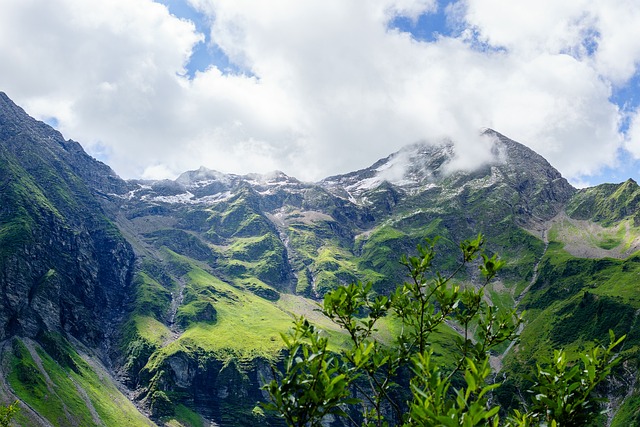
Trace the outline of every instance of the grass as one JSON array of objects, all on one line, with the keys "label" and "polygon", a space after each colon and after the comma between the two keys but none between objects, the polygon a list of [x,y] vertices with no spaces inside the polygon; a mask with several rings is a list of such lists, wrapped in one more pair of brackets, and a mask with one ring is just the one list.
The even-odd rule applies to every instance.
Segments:
[{"label": "grass", "polygon": [[609,427],[626,427],[636,425],[640,425],[640,396],[634,394],[628,399],[626,399],[618,409]]},{"label": "grass", "polygon": [[[177,340],[161,350],[163,356],[153,361],[156,365],[169,355],[181,351],[190,352],[198,348],[222,360],[240,359],[247,360],[258,358],[277,361],[284,346],[280,335],[291,327],[294,316],[303,315],[322,329],[329,335],[336,349],[345,344],[347,337],[338,327],[320,313],[316,302],[298,295],[282,294],[280,299],[275,303],[224,282],[195,265],[191,265],[190,270],[185,277],[191,293],[197,297],[213,301],[217,314],[217,319],[215,323],[197,322],[191,323]],[[397,320],[389,318],[380,322],[380,335],[390,341],[399,328]],[[186,262],[180,255],[172,255]]]},{"label": "grass", "polygon": [[[623,260],[613,259],[583,259],[573,257],[561,247],[561,244],[553,242],[549,245],[549,249],[544,261],[541,265],[540,276],[538,285],[533,287],[530,302],[540,297],[542,292],[558,294],[558,288],[571,289],[573,293],[584,287],[594,294],[621,298],[627,303],[640,309],[640,297],[637,293],[637,279],[640,274],[640,256],[636,255]],[[554,286],[539,289],[543,282]]]},{"label": "grass", "polygon": [[172,296],[170,289],[177,293],[176,284],[157,264],[145,259],[142,266],[142,270],[137,272],[133,282],[136,294],[135,308],[123,326],[123,333],[120,348],[126,360],[123,367],[133,384],[137,382],[139,373],[155,350],[164,345],[171,337],[171,332],[164,322],[168,320],[169,309],[171,304]]},{"label": "grass", "polygon": [[600,223],[606,227],[614,225],[620,221],[628,218],[635,217],[640,203],[640,189],[636,183],[630,180],[620,184],[603,184],[595,187],[584,189],[577,193],[567,206],[567,211],[571,217],[582,219],[590,219]]},{"label": "grass", "polygon": [[[196,265],[190,265],[190,271],[183,277],[186,281],[185,298],[213,303],[218,316],[215,323],[196,322],[186,325],[185,331],[178,340],[167,347],[164,352],[171,353],[179,348],[195,346],[223,357],[235,357],[246,359],[261,357],[271,360],[276,359],[283,346],[279,334],[290,326],[292,318],[271,302],[251,292],[240,289],[213,276]],[[189,261],[175,254],[184,262]]]},{"label": "grass", "polygon": [[78,374],[72,373],[75,381],[83,387],[101,419],[106,425],[149,426],[153,424],[140,414],[127,397],[123,395],[109,379],[107,375],[103,372],[98,373],[91,369],[89,365],[85,363],[80,363],[80,371]]},{"label": "grass", "polygon": [[[38,362],[33,358],[23,341],[15,339],[13,345],[13,354],[11,362],[11,370],[8,377],[9,383],[17,396],[28,404],[55,426],[80,425],[95,425],[94,414],[106,425],[153,426],[117,388],[104,371],[90,365],[74,351],[68,343],[62,346],[65,352],[64,358],[73,360],[73,368],[61,365],[39,346],[35,346]],[[90,411],[90,405],[95,412]]]},{"label": "grass", "polygon": [[152,315],[157,319],[162,319],[166,317],[171,301],[171,292],[145,272],[142,271],[137,273],[133,284],[136,290],[136,311],[141,314],[146,315]]},{"label": "grass", "polygon": [[[291,246],[295,248],[295,253],[300,260],[293,265],[298,275],[297,292],[307,294],[314,292],[321,295],[343,284],[347,284],[362,277],[357,272],[356,258],[353,253],[346,249],[338,239],[323,239],[318,236],[331,232],[325,229],[327,225],[326,221],[310,224],[294,224],[289,227],[288,234]],[[310,277],[315,288],[311,290]]]},{"label": "grass", "polygon": [[[155,343],[166,340],[166,346],[156,348],[141,376],[152,392],[158,387],[172,387],[172,362],[188,363],[189,369],[193,366],[218,369],[217,362],[236,364],[239,370],[250,374],[260,364],[256,360],[279,362],[284,347],[280,334],[291,328],[293,316],[303,314],[329,336],[332,350],[338,351],[348,344],[348,337],[328,319],[315,311],[316,302],[299,295],[281,294],[278,300],[265,299],[261,292],[275,291],[273,284],[257,276],[260,266],[279,251],[271,231],[266,235],[238,234],[226,236],[214,248],[217,259],[216,265],[209,266],[166,249],[168,271],[174,281],[185,283],[183,305],[179,312],[195,308],[199,304],[210,304],[216,311],[215,321],[199,321],[198,316],[190,316],[183,322],[184,332],[173,342],[167,335],[151,336],[153,321],[138,316],[140,334]],[[406,273],[398,261],[402,253],[416,254],[415,245],[445,227],[444,222],[433,220],[428,227],[419,227],[417,216],[429,216],[428,212],[414,215],[410,212],[396,221],[402,221],[402,226],[394,227],[392,222],[363,234],[351,245],[337,236],[330,221],[290,223],[288,231],[291,265],[298,274],[297,291],[309,295],[313,284],[321,293],[358,279],[386,284],[374,288],[381,293],[401,283]],[[510,266],[512,271],[531,270],[543,245],[533,237],[524,233],[517,236],[520,247],[519,259]],[[456,332],[447,326],[432,335],[432,348],[438,361],[445,364],[454,359]],[[378,335],[384,342],[391,343],[399,331],[399,321],[390,316],[380,321]],[[511,307],[514,303],[508,288],[488,287],[487,294],[499,307]],[[439,242],[438,267],[451,261],[450,253],[458,252],[453,236]],[[169,421],[173,425],[189,425],[183,416],[174,415]],[[178,394],[169,396],[174,405],[190,403]],[[225,398],[220,400],[220,408],[233,404]],[[246,415],[252,409],[244,406],[237,410]],[[144,280],[148,289],[161,289]],[[233,216],[230,211],[223,219],[230,222]],[[238,269],[240,275],[231,275],[231,269]],[[157,275],[149,274],[162,287]],[[221,216],[214,216],[213,222],[221,220]],[[257,386],[246,384],[251,390]],[[237,206],[237,212],[246,209]]]},{"label": "grass", "polygon": [[615,220],[610,220],[599,222],[587,221],[583,219],[565,219],[553,225],[548,236],[549,240],[563,243],[567,247],[577,244],[610,251],[614,250],[622,255],[630,250],[635,241],[640,235],[640,228],[637,226],[634,218],[626,217],[622,217]]},{"label": "grass", "polygon": [[[291,318],[275,311],[271,308],[262,312],[260,307],[256,307],[255,318],[249,311],[238,312],[239,316],[231,318],[221,315],[221,319],[215,324],[198,323],[189,328],[176,343],[181,344],[192,344],[206,351],[214,353],[222,360],[231,358],[252,359],[259,357],[276,361],[283,346],[279,334],[290,326]],[[273,314],[279,318],[266,318],[267,314]],[[224,313],[222,309],[218,311]]]},{"label": "grass", "polygon": [[246,190],[241,190],[235,197],[228,201],[220,203],[213,208],[207,222],[211,227],[208,233],[213,237],[218,236],[223,239],[234,237],[251,237],[265,234],[271,231],[268,220],[257,211],[252,204],[252,195]]},{"label": "grass", "polygon": [[[8,376],[8,381],[16,396],[27,403],[32,407],[41,415],[50,421],[53,425],[61,425],[61,417],[64,418],[65,404],[53,389],[49,390],[52,385],[47,383],[42,372],[30,354],[26,346],[20,341],[16,339],[13,343],[13,356],[11,360],[11,370]],[[85,410],[80,416],[81,419],[85,419],[88,412]]]},{"label": "grass", "polygon": [[169,339],[171,332],[167,326],[163,323],[150,316],[135,315],[131,320],[137,334],[151,343],[157,346],[161,346]]},{"label": "grass", "polygon": [[246,279],[255,278],[272,286],[278,286],[285,280],[284,273],[287,269],[285,249],[281,241],[270,231],[257,236],[231,237],[227,239],[227,245],[216,246],[216,252],[220,255],[215,264],[216,269],[231,280],[238,278]]},{"label": "grass", "polygon": [[[564,250],[560,242],[551,242],[541,266],[539,279],[522,302],[525,313],[526,326],[520,336],[520,344],[505,357],[505,375],[513,377],[513,372],[523,373],[532,372],[536,363],[552,357],[553,350],[563,348],[571,358],[600,342],[608,343],[608,330],[613,330],[617,337],[627,333],[623,351],[636,359],[640,345],[637,311],[640,307],[640,299],[637,295],[640,258],[636,255],[625,260],[611,259],[583,259],[574,257]],[[628,420],[633,418],[629,408],[636,404],[633,399],[621,407],[620,420]]]},{"label": "grass", "polygon": [[178,404],[175,408],[175,413],[173,417],[169,417],[163,420],[163,421],[167,427],[204,427],[204,421],[202,417],[198,414],[182,404]]},{"label": "grass", "polygon": [[495,282],[491,282],[485,289],[485,293],[489,298],[492,304],[498,308],[502,310],[510,310],[515,306],[515,302],[512,294],[503,290],[498,288]]},{"label": "grass", "polygon": [[271,232],[260,236],[250,237],[246,237],[234,239],[233,243],[229,245],[226,251],[229,257],[244,261],[250,261],[261,257],[267,252],[277,250],[282,250],[282,244]]},{"label": "grass", "polygon": [[[298,316],[302,315],[319,328],[329,337],[330,349],[335,352],[352,345],[349,337],[330,319],[321,313],[319,303],[313,300],[296,295],[284,294],[278,302],[278,306],[292,315]],[[438,360],[443,363],[447,363],[453,360],[454,348],[452,344],[457,333],[444,324],[431,337],[431,346]],[[402,325],[400,320],[391,313],[376,322],[376,337],[384,344],[392,344],[401,331]]]},{"label": "grass", "polygon": [[280,293],[270,286],[260,280],[256,278],[252,278],[248,279],[244,279],[234,280],[234,285],[239,288],[244,289],[260,297],[268,300],[275,301],[280,298]]},{"label": "grass", "polygon": [[311,286],[309,279],[309,271],[305,268],[297,273],[297,279],[296,286],[295,290],[297,294],[301,294],[305,295],[309,293]]}]

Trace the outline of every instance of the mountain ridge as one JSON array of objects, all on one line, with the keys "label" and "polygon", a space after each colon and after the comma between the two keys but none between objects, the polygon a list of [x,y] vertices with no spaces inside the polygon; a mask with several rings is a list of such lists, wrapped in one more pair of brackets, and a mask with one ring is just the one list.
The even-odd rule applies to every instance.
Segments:
[{"label": "mountain ridge", "polygon": [[[100,396],[116,396],[107,382],[98,385],[91,363],[102,364],[126,386],[136,405],[155,422],[186,426],[209,422],[225,425],[279,425],[277,420],[256,409],[263,398],[259,377],[269,378],[269,363],[278,363],[282,348],[278,335],[288,327],[293,315],[305,314],[339,340],[338,330],[310,308],[327,291],[356,280],[372,282],[375,293],[386,293],[406,275],[397,259],[428,238],[441,235],[437,267],[446,272],[457,252],[457,242],[484,233],[489,251],[500,254],[508,261],[498,282],[487,287],[486,296],[498,307],[526,306],[530,312],[522,346],[504,356],[505,369],[518,373],[527,364],[518,357],[536,347],[542,355],[548,348],[530,338],[537,331],[568,345],[582,345],[603,331],[589,330],[568,333],[551,310],[563,309],[569,316],[591,318],[579,301],[586,289],[595,294],[599,310],[614,308],[621,314],[613,325],[617,332],[636,323],[632,314],[640,305],[633,296],[635,267],[639,190],[634,182],[576,190],[546,160],[528,148],[488,128],[484,134],[493,141],[494,160],[471,171],[451,170],[454,146],[446,141],[440,145],[412,144],[362,170],[326,178],[312,184],[281,173],[233,175],[202,168],[182,173],[176,180],[121,180],[109,167],[85,154],[78,142],[65,141],[60,133],[31,118],[0,92],[0,284],[7,305],[1,306],[4,347],[3,387],[28,406],[34,425],[87,424],[123,425]],[[564,250],[578,244],[619,255],[619,260],[585,259]],[[128,402],[132,426],[151,422]],[[479,273],[473,265],[463,273],[463,281],[471,285]],[[635,394],[620,404],[623,421],[634,404]],[[56,390],[53,405],[43,401],[44,390]],[[387,322],[382,331],[392,337],[393,321]],[[565,295],[553,286],[556,281],[569,290]],[[71,377],[86,394],[68,386]],[[595,277],[608,276],[598,286],[587,272]],[[634,337],[628,347],[636,352]],[[86,408],[74,404],[84,400]]]}]

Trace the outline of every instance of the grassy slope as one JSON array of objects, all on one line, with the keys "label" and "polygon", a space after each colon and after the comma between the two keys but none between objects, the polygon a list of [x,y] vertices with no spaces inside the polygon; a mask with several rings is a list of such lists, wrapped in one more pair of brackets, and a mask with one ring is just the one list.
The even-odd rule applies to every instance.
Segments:
[{"label": "grassy slope", "polygon": [[[223,359],[277,359],[282,346],[279,333],[289,328],[292,314],[305,314],[331,333],[338,343],[344,339],[328,321],[313,311],[313,302],[298,295],[283,295],[278,299],[275,289],[283,279],[281,273],[285,267],[284,248],[273,227],[261,213],[248,190],[206,212],[204,237],[174,229],[148,234],[148,241],[181,253],[169,253],[169,266],[143,265],[136,278],[136,300],[133,312],[126,325],[123,343],[131,372],[162,363],[163,359],[179,351],[202,350]],[[508,211],[500,224],[485,216],[483,210],[493,210],[506,206],[502,200],[486,200],[482,188],[465,192],[462,206],[452,207],[447,221],[436,217],[451,207],[443,205],[427,209],[422,200],[397,211],[394,217],[353,241],[335,235],[337,221],[293,222],[286,232],[298,258],[294,266],[298,279],[297,291],[304,295],[322,294],[328,290],[357,279],[374,282],[381,293],[394,286],[403,275],[402,267],[396,262],[400,254],[413,252],[416,244],[428,237],[443,235],[444,269],[454,251],[458,237],[448,233],[462,222],[472,219],[494,231],[489,239],[507,260],[507,285],[523,289],[532,276],[533,266],[543,247],[542,242],[514,227]],[[599,321],[598,310],[620,312],[623,325],[630,308],[636,309],[635,290],[626,273],[636,274],[635,261],[607,264],[579,264],[553,245],[547,255],[539,281],[547,279],[556,283],[563,292],[547,291],[542,283],[523,304],[529,306],[532,322],[523,335],[523,354],[533,344],[543,348],[546,342],[536,343],[536,336],[551,336],[550,342],[581,346],[599,333],[594,330],[580,331],[567,335],[551,315],[560,316],[561,323],[579,325]],[[68,377],[80,383],[92,400],[91,388],[109,396],[108,386],[94,382],[88,364],[85,372],[81,361],[68,351],[75,367],[63,366],[41,351],[33,355],[16,343],[23,365],[20,369],[24,378],[13,381],[17,389],[27,380],[34,405],[40,405],[37,395],[47,389],[47,382],[41,383],[28,374],[43,370],[63,388],[44,410],[54,410],[52,417],[77,417],[80,423],[89,422],[94,415],[81,405],[85,397],[72,390]],[[631,183],[625,188],[605,189],[601,196],[613,202],[594,206],[605,220],[616,220],[636,207],[631,203],[624,203],[624,209],[615,211],[615,217],[606,216],[611,204],[624,198],[634,200],[636,190]],[[8,247],[5,243],[29,234],[29,215],[18,215],[15,223],[6,223],[0,230],[0,251]],[[177,405],[173,425],[198,425],[203,421],[183,405]],[[513,305],[512,290],[496,286],[489,289],[490,298],[501,307]],[[34,182],[22,182],[16,196],[42,199]],[[618,245],[621,238],[619,229],[594,243],[604,249]],[[581,275],[570,269],[601,272],[602,286],[591,286],[587,275]],[[65,187],[53,195],[56,204],[73,206],[74,202]],[[105,403],[97,399],[92,405],[100,417],[116,422]],[[442,332],[437,352],[446,357],[452,332],[448,330]],[[384,319],[381,334],[389,341],[398,325],[393,319]],[[181,291],[185,297],[175,315],[179,328],[172,324],[172,299]],[[59,187],[56,176],[47,170],[38,178]],[[588,202],[577,203],[573,213],[590,212],[594,209]],[[59,215],[44,197],[38,211]],[[479,207],[473,212],[465,212],[466,205]],[[72,408],[73,415],[65,415],[64,408]],[[202,263],[218,270],[210,271]]]},{"label": "grassy slope", "polygon": [[572,198],[566,209],[569,216],[578,219],[590,219],[605,226],[611,226],[624,219],[631,217],[636,225],[640,224],[640,188],[636,182],[630,179],[623,183],[619,184],[604,184],[594,187],[581,190]]},{"label": "grassy slope", "polygon": [[[86,185],[74,173],[70,167],[60,160],[58,154],[45,147],[26,148],[31,141],[25,141],[25,148],[14,155],[1,143],[0,150],[0,204],[3,208],[0,217],[0,265],[17,252],[22,252],[36,239],[41,239],[30,257],[39,258],[38,250],[48,242],[41,236],[52,231],[71,232],[70,228],[84,221],[74,232],[78,233],[82,229],[119,238],[117,230],[97,208],[97,204]],[[105,371],[88,358],[84,360],[68,343],[58,349],[55,357],[41,347],[43,337],[38,336],[38,344],[32,341],[15,339],[11,353],[2,356],[8,359],[7,379],[16,396],[36,409],[54,425],[93,425],[101,422],[107,425],[152,425],[117,388]],[[41,280],[45,280],[58,273],[51,267]],[[24,425],[31,425],[27,415],[18,417],[18,421]],[[64,360],[72,362],[73,369],[60,362]],[[29,265],[20,264],[19,268],[28,271]]]},{"label": "grassy slope", "polygon": [[217,321],[212,323],[198,322],[190,325],[177,341],[168,346],[165,351],[174,351],[174,347],[193,342],[203,349],[222,355],[227,354],[242,358],[260,356],[270,359],[276,356],[281,348],[278,334],[289,326],[291,318],[285,313],[270,302],[251,293],[238,289],[206,272],[197,266],[193,266],[186,276],[188,292],[198,299],[213,301],[218,314]]},{"label": "grassy slope", "polygon": [[[169,255],[171,281],[162,282],[157,275],[141,272],[137,309],[129,325],[136,342],[145,341],[146,348],[137,347],[148,362],[145,369],[153,373],[171,356],[180,352],[201,352],[223,360],[252,360],[258,358],[276,361],[282,348],[279,334],[290,326],[291,314],[306,314],[325,328],[339,342],[345,338],[311,309],[313,303],[299,296],[288,295],[268,300],[259,296],[259,291],[275,292],[273,287],[278,281],[277,273],[287,266],[283,263],[283,247],[274,229],[257,208],[251,194],[247,192],[209,209],[204,234],[199,239],[188,233],[171,231],[156,233],[148,237],[158,246],[167,246],[174,250],[181,249],[171,243],[177,238],[185,242],[179,256],[174,252]],[[441,266],[446,269],[455,259],[457,237],[450,234],[452,229],[461,234],[471,227],[469,218],[488,228],[490,244],[508,260],[505,283],[488,288],[488,295],[498,306],[509,307],[514,303],[513,295],[525,288],[533,276],[533,267],[544,249],[545,243],[515,226],[509,212],[499,212],[504,216],[497,225],[487,214],[492,206],[506,206],[499,200],[484,200],[484,191],[471,191],[464,200],[476,207],[474,212],[464,212],[461,207],[451,206],[449,216],[442,216],[443,207],[423,208],[418,200],[398,210],[387,221],[352,240],[339,234],[339,225],[329,217],[319,217],[312,221],[291,219],[285,231],[294,256],[292,263],[298,279],[297,291],[303,295],[321,295],[328,290],[357,279],[374,282],[379,293],[395,286],[404,273],[397,260],[400,254],[413,252],[416,244],[428,237],[443,235],[441,248],[443,259]],[[529,305],[529,319],[538,318],[525,329],[520,354],[528,353],[529,343],[542,353],[559,343],[577,348],[588,343],[596,331],[588,331],[574,339],[562,336],[562,326],[551,319],[561,310],[566,319],[580,320],[589,313],[580,312],[578,298],[547,294],[540,290],[540,296],[522,302]],[[555,271],[572,261],[552,245],[546,256],[538,282],[547,278],[555,280],[566,273]],[[179,283],[184,283],[184,299],[176,314],[184,330],[175,340],[167,325],[171,292],[177,293]],[[611,281],[596,294],[602,311],[617,306],[618,301],[606,299],[621,292],[633,292],[627,284]],[[546,299],[554,298],[564,301],[544,308],[535,308]],[[382,333],[390,337],[395,326],[393,320],[388,319]],[[608,235],[596,242],[602,247],[616,243]],[[445,356],[450,349],[442,345],[438,352]],[[207,307],[213,307],[215,315],[205,316]],[[443,343],[450,342],[450,332],[444,332]],[[556,270],[547,264],[558,261]],[[555,336],[546,341],[539,336]]]},{"label": "grassy slope", "polygon": [[0,261],[12,254],[15,250],[31,240],[34,228],[43,215],[50,215],[60,218],[60,213],[44,195],[40,188],[22,167],[6,153],[0,152],[4,156],[0,161],[0,176],[7,178],[0,179],[1,190],[0,201],[3,206],[14,207],[0,215]]},{"label": "grassy slope", "polygon": [[[134,407],[130,400],[121,393],[104,370],[94,363],[90,363],[61,338],[56,338],[54,347],[55,359],[34,341],[22,341],[17,338],[13,341],[9,364],[8,382],[16,396],[35,410],[55,426],[79,425],[134,426],[150,426],[154,425]],[[22,425],[29,425],[29,421],[25,418]]]},{"label": "grassy slope", "polygon": [[[185,284],[185,302],[187,306],[197,301],[212,302],[217,314],[215,321],[196,321],[189,323],[176,339],[171,339],[171,331],[151,316],[136,315],[129,324],[134,331],[131,336],[149,343],[151,347],[143,374],[153,389],[164,374],[169,360],[182,355],[191,355],[205,364],[212,359],[241,367],[256,360],[265,360],[275,364],[280,360],[283,344],[279,334],[291,328],[293,316],[304,315],[331,336],[332,348],[337,351],[347,342],[347,336],[317,310],[317,302],[299,295],[283,294],[276,301],[263,298],[242,288],[239,284],[226,283],[205,270],[196,262],[173,252],[167,251],[173,265],[179,265],[180,278]],[[444,363],[451,358],[454,331],[447,327],[433,335],[435,356]],[[399,327],[398,321],[390,316],[379,323],[379,333],[383,340],[391,342]],[[246,413],[252,409],[253,402],[248,401],[227,410]],[[176,412],[173,416],[161,418],[166,422],[183,423],[186,415]],[[176,394],[168,396],[176,407],[182,401],[185,409],[191,405]]]},{"label": "grassy slope", "polygon": [[[536,362],[547,360],[553,355],[553,349],[564,348],[572,355],[592,346],[597,342],[608,343],[608,330],[613,330],[617,336],[627,335],[622,351],[634,366],[640,355],[640,327],[637,314],[640,307],[637,278],[640,274],[640,255],[635,255],[623,260],[613,259],[587,259],[574,257],[565,251],[559,242],[551,242],[540,267],[540,274],[536,283],[522,301],[521,306],[525,311],[526,326],[522,332],[519,346],[505,358],[505,370],[507,374],[532,372]],[[638,399],[634,397],[625,402],[619,410],[613,425],[631,425],[639,420],[629,421],[638,415],[630,407],[638,407]],[[526,385],[520,384],[525,390]],[[618,374],[624,373],[619,369]]]}]

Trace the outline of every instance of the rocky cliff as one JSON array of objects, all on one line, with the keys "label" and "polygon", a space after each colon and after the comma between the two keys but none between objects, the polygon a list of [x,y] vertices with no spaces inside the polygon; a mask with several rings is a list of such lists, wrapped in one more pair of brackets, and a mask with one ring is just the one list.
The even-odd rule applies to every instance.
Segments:
[{"label": "rocky cliff", "polygon": [[[118,330],[131,289],[135,254],[100,205],[98,194],[105,192],[121,191],[127,185],[106,166],[89,157],[76,142],[64,140],[60,134],[45,124],[32,119],[0,92],[0,333],[3,373],[1,383],[3,401],[21,399],[24,405],[19,421],[25,425],[86,425],[87,420],[114,419],[103,414],[105,400],[111,400],[110,405],[121,405],[124,413],[145,422],[144,418],[110,381],[99,379],[106,371],[99,366],[109,365],[115,355]],[[82,410],[73,407],[73,401],[87,402]],[[72,372],[77,377],[70,382]]]},{"label": "rocky cliff", "polygon": [[34,338],[46,332],[67,333],[93,348],[100,348],[109,334],[109,328],[122,314],[122,306],[130,289],[134,257],[130,246],[107,217],[97,200],[95,193],[121,191],[127,186],[108,167],[88,156],[76,142],[64,140],[60,134],[45,124],[34,120],[9,100],[5,94],[0,93],[0,224],[0,245],[2,253],[0,260],[0,307],[0,339],[18,335]]}]

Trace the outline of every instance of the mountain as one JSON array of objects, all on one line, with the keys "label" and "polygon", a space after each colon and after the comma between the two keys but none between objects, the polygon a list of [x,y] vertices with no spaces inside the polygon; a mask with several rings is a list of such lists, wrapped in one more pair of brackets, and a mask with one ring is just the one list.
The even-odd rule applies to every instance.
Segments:
[{"label": "mountain", "polygon": [[[146,421],[115,385],[100,378],[107,371],[105,367],[92,368],[92,360],[109,360],[114,349],[115,329],[125,314],[123,309],[131,293],[135,258],[133,250],[100,206],[98,192],[122,191],[127,185],[107,167],[86,155],[78,143],[64,140],[60,134],[44,124],[34,120],[11,102],[5,94],[0,94],[0,332],[4,373],[2,380],[5,399],[16,399],[23,395],[38,396],[24,407],[21,416],[24,425],[48,425],[52,415],[60,425],[90,425],[96,417],[117,422],[121,417],[109,417],[102,412],[122,404],[124,416],[135,414],[143,425]],[[76,410],[86,402],[90,409]],[[48,375],[40,375],[48,367]],[[109,394],[115,395],[109,403]]]},{"label": "mountain", "polygon": [[[487,296],[496,306],[526,309],[521,343],[495,358],[494,365],[507,375],[524,372],[558,345],[575,351],[605,338],[609,329],[628,334],[624,350],[629,359],[605,392],[613,398],[610,425],[633,425],[640,402],[634,368],[638,355],[636,278],[640,270],[639,186],[633,181],[576,190],[542,156],[489,128],[483,135],[492,141],[492,159],[470,171],[456,168],[456,146],[447,140],[438,145],[412,144],[367,168],[309,184],[279,172],[243,175],[225,174],[204,168],[183,173],[174,181],[123,181],[107,166],[85,154],[80,145],[34,119],[0,93],[0,302],[2,370],[0,394],[6,402],[18,399],[23,403],[20,425],[223,425],[282,425],[258,406],[266,398],[259,385],[272,375],[270,366],[280,362],[283,345],[279,334],[290,327],[293,314],[306,316],[340,341],[340,331],[314,310],[316,301],[329,290],[356,280],[371,281],[376,293],[387,293],[406,277],[398,258],[429,238],[440,235],[438,267],[446,272],[455,262],[458,242],[485,233],[489,250],[508,261],[498,280],[487,288]],[[495,397],[506,405],[528,385],[515,374]],[[462,276],[470,284],[479,276],[473,265]],[[380,333],[392,334],[394,324],[390,319]]]}]

